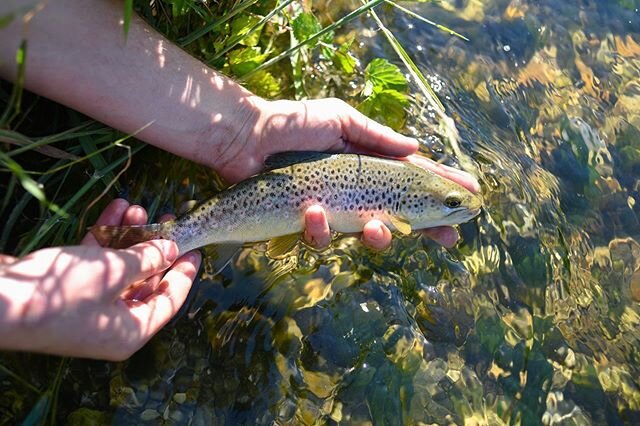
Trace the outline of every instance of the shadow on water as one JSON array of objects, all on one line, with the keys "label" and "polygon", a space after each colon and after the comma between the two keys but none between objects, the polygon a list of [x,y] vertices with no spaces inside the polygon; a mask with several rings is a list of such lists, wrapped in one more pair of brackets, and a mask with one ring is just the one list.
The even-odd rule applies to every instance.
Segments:
[{"label": "shadow on water", "polygon": [[[290,258],[269,262],[260,246],[242,252],[222,274],[213,276],[213,264],[206,265],[196,291],[182,315],[127,362],[108,366],[73,360],[69,370],[85,390],[62,389],[89,416],[106,413],[118,424],[153,422],[205,424],[314,424],[520,423],[631,424],[640,422],[640,242],[638,215],[640,160],[640,15],[635,1],[443,1],[438,4],[410,3],[411,9],[470,37],[465,43],[390,9],[384,9],[385,21],[436,85],[441,99],[459,126],[463,150],[478,166],[486,208],[478,221],[460,226],[462,242],[452,251],[418,238],[397,239],[386,253],[369,253],[352,237],[337,240],[331,250],[321,253],[302,247]],[[408,129],[424,141],[432,152],[455,165],[447,145],[437,135],[421,100],[416,96]],[[378,43],[370,54],[393,59],[391,49]]]}]

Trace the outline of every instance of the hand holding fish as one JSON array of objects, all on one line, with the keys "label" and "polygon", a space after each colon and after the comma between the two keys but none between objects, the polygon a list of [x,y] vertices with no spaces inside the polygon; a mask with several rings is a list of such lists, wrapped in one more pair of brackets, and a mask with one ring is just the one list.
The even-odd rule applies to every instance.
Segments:
[{"label": "hand holding fish", "polygon": [[[262,171],[264,158],[277,153],[291,151],[305,151],[354,152],[391,157],[402,158],[444,177],[475,193],[479,191],[478,181],[468,173],[439,164],[416,154],[418,143],[414,138],[407,137],[365,116],[345,102],[338,99],[331,98],[296,102],[283,100],[268,102],[263,100],[255,102],[260,116],[252,123],[253,129],[249,139],[238,145],[244,148],[241,152],[230,146],[221,160],[212,165],[220,174],[231,182],[243,180]],[[317,247],[325,247],[330,243],[331,233],[324,210],[314,205],[305,214],[305,241]],[[388,228],[378,219],[367,222],[362,231],[362,239],[365,245],[377,250],[383,250],[390,245],[392,236]],[[422,232],[447,248],[457,243],[458,235],[454,228],[446,226],[427,229]]]},{"label": "hand holding fish", "polygon": [[[0,261],[0,344],[0,348],[114,360],[126,359],[141,347],[176,314],[186,298],[200,263],[199,252],[189,252],[176,260],[178,252],[175,243],[165,240],[156,240],[139,244],[123,251],[100,248],[92,235],[87,235],[80,246],[57,247],[39,250],[21,259],[5,257]],[[146,213],[140,206],[130,206],[125,200],[114,200],[104,211],[96,223],[104,225],[133,225],[146,223]]]}]

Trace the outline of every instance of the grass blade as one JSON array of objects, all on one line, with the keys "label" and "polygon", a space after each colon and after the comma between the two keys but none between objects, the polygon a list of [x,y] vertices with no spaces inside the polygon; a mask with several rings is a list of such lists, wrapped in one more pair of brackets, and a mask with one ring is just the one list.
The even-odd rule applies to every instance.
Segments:
[{"label": "grass blade", "polygon": [[373,9],[370,13],[376,23],[389,42],[396,53],[416,82],[419,88],[427,98],[432,106],[437,110],[439,115],[445,114],[445,108],[431,87],[429,83],[392,32],[384,25]]},{"label": "grass blade", "polygon": [[133,10],[133,0],[126,0],[124,1],[123,10],[123,29],[125,37],[125,39],[127,38],[130,26]]},{"label": "grass blade", "polygon": [[466,41],[469,41],[469,39],[463,35],[447,27],[430,20],[402,6],[390,0],[385,0],[385,2],[407,14],[412,17],[435,27],[442,31],[454,36],[458,37]]},{"label": "grass blade", "polygon": [[64,218],[68,217],[67,213],[59,208],[57,205],[47,200],[46,196],[40,185],[29,176],[20,165],[4,153],[0,151],[0,159],[19,180],[23,188],[42,204],[54,213]]},{"label": "grass blade", "polygon": [[453,119],[447,115],[444,107],[424,76],[397,39],[390,30],[388,30],[375,12],[371,9],[370,13],[380,29],[383,33],[410,73],[421,91],[426,97],[429,103],[435,111],[437,115],[444,134],[449,143],[452,150],[463,168],[475,176],[479,175],[477,167],[471,158],[460,149],[460,136]]},{"label": "grass blade", "polygon": [[8,124],[20,113],[23,89],[24,85],[25,68],[25,64],[27,45],[26,40],[23,40],[16,54],[16,62],[18,66],[18,71],[11,95],[6,107],[0,119],[0,128],[9,128]]},{"label": "grass blade", "polygon": [[21,377],[6,367],[4,365],[0,364],[0,372],[4,373],[26,388],[37,394],[41,394],[41,391]]},{"label": "grass blade", "polygon": [[[0,236],[0,252],[7,252],[7,245],[12,231],[17,221],[21,216],[28,203],[32,200],[31,194],[26,191],[15,205],[11,211],[2,230],[2,234]],[[43,176],[38,181],[38,185],[45,185],[50,180],[52,176]]]},{"label": "grass blade", "polygon": [[239,4],[227,13],[220,19],[210,23],[179,40],[182,47],[184,47],[210,32],[216,29],[232,18],[257,2],[257,0],[245,0]]},{"label": "grass blade", "polygon": [[44,424],[44,421],[50,409],[51,403],[51,395],[50,391],[46,391],[48,392],[43,393],[24,420],[21,426],[36,426]]},{"label": "grass blade", "polygon": [[[65,211],[69,211],[97,182],[101,181],[102,176],[112,171],[130,158],[127,154],[111,162],[106,168],[94,172],[84,185],[74,193],[74,195],[61,207]],[[40,242],[50,232],[54,226],[60,219],[60,215],[54,215],[46,220],[37,230],[35,235],[20,251],[19,256],[22,256],[37,248]],[[132,149],[132,155],[136,153],[146,145],[140,145]]]},{"label": "grass blade", "polygon": [[246,37],[247,37],[267,22],[276,14],[289,5],[294,1],[292,0],[287,0],[274,9],[266,15],[252,27],[249,30],[246,34],[238,35],[234,37],[229,41],[227,46],[221,51],[214,56],[208,63],[212,63],[219,59],[228,52],[234,48]]}]

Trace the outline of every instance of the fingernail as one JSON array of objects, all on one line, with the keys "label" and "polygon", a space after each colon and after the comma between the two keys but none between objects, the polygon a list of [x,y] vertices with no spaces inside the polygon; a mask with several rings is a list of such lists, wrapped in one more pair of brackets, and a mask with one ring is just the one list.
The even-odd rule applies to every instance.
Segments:
[{"label": "fingernail", "polygon": [[311,224],[315,226],[319,226],[322,225],[323,221],[323,218],[318,216],[312,216],[310,220]]},{"label": "fingernail", "polygon": [[200,256],[199,252],[189,252],[186,256],[186,261],[190,263],[195,263],[199,261]]},{"label": "fingernail", "polygon": [[375,232],[371,234],[370,239],[374,241],[379,241],[383,239],[384,235],[384,233],[381,225],[379,225],[375,231]]},{"label": "fingernail", "polygon": [[313,214],[310,216],[310,220],[311,224],[316,225],[322,225],[324,221],[324,218],[322,214]]},{"label": "fingernail", "polygon": [[178,255],[178,250],[177,246],[173,241],[167,240],[161,240],[162,242],[162,248],[165,259],[169,262],[174,262],[176,259]]}]

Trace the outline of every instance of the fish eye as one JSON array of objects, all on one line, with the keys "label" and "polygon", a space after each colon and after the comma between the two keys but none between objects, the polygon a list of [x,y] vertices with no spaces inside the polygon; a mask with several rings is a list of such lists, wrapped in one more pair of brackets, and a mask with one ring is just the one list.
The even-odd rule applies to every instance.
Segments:
[{"label": "fish eye", "polygon": [[450,195],[452,196],[448,196],[445,200],[445,205],[449,208],[455,208],[460,207],[462,203],[459,197],[458,197],[454,195]]}]

